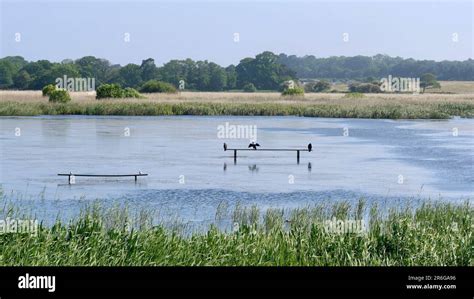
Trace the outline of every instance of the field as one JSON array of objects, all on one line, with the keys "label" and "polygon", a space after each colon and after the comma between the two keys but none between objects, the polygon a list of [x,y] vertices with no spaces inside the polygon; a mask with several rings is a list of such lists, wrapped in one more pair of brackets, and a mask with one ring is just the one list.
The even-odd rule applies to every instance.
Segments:
[{"label": "field", "polygon": [[[68,223],[57,222],[53,227],[40,226],[36,235],[25,233],[0,233],[0,265],[34,265],[86,265],[90,266],[143,265],[161,266],[165,265],[196,266],[204,265],[305,266],[367,266],[426,265],[449,266],[453,265],[474,266],[472,223],[473,210],[468,201],[459,205],[437,202],[420,202],[416,209],[409,207],[382,211],[375,204],[368,207],[362,199],[359,202],[320,203],[314,206],[290,211],[274,209],[263,212],[254,207],[237,206],[230,211],[218,208],[216,214],[216,224],[228,213],[234,224],[234,229],[222,230],[212,226],[206,231],[188,233],[182,226],[171,227],[160,224],[152,226],[150,211],[133,214],[124,207],[117,206],[106,209],[97,204],[86,206],[79,217]],[[327,219],[366,221],[364,230],[328,229]],[[0,213],[14,217],[15,208],[4,202]]]},{"label": "field", "polygon": [[[464,94],[474,94],[474,82],[470,81],[439,81],[441,88],[429,89],[426,90],[426,93],[443,93]],[[339,92],[347,92],[348,90],[347,84],[343,83],[337,83],[332,85],[332,89],[333,89]]]},{"label": "field", "polygon": [[470,81],[440,81],[441,87],[440,89],[433,89],[429,91],[432,92],[443,92],[452,93],[463,94],[461,93],[470,94],[474,94],[474,82]]},{"label": "field", "polygon": [[[452,94],[428,93],[415,95],[411,94],[362,94],[355,96],[343,93],[309,93],[301,97],[285,97],[275,92],[248,93],[236,92],[183,92],[176,94],[145,94],[146,99],[95,100],[95,93],[71,93],[72,101],[66,104],[49,103],[47,97],[42,97],[40,91],[0,91],[0,116],[58,115],[63,114],[92,115],[270,115],[290,115],[314,117],[380,118],[397,119],[442,119],[454,116],[469,117],[474,117],[474,93]],[[450,87],[461,89],[460,84]]]}]

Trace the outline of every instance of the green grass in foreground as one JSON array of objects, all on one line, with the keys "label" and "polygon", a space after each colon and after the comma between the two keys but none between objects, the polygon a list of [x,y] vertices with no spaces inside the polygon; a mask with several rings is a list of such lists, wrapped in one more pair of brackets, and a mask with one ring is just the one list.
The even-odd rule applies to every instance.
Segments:
[{"label": "green grass in foreground", "polygon": [[219,115],[278,116],[286,116],[290,115],[312,117],[355,118],[390,119],[445,119],[453,116],[474,117],[474,103],[422,103],[404,104],[382,103],[373,105],[343,104],[309,104],[293,103],[289,104],[271,103],[195,103],[191,102],[183,103],[124,102],[102,101],[87,103],[47,103],[5,101],[0,103],[0,116],[24,116],[47,115],[114,115],[137,116],[178,115],[204,115],[208,116]]},{"label": "green grass in foreground", "polygon": [[[426,202],[415,208],[393,209],[383,213],[375,205],[368,207],[361,201],[352,205],[347,202],[321,204],[311,207],[284,212],[280,210],[268,210],[263,215],[255,208],[243,208],[238,206],[228,215],[241,226],[237,231],[223,231],[212,227],[206,232],[186,234],[161,226],[147,226],[146,217],[139,217],[132,221],[130,214],[122,208],[104,209],[94,205],[85,209],[77,219],[67,224],[59,223],[51,227],[41,227],[36,237],[26,234],[0,234],[0,265],[201,265],[327,265],[331,266],[348,265],[473,265],[474,237],[472,233],[472,222],[473,210],[468,201],[460,205]],[[333,217],[340,219],[360,219],[366,215],[367,230],[363,233],[335,233],[324,230],[324,221]],[[12,210],[5,205],[3,213],[7,212]]]}]

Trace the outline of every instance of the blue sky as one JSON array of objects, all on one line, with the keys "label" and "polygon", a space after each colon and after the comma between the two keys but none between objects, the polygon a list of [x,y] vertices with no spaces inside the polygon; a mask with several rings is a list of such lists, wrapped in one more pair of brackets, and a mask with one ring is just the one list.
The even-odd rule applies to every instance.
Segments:
[{"label": "blue sky", "polygon": [[[106,58],[115,64],[138,63],[150,56],[159,65],[172,59],[191,58],[197,60],[210,60],[222,65],[237,64],[240,59],[268,50],[278,53],[301,55],[313,55],[317,57],[385,54],[407,58],[438,60],[464,60],[473,57],[473,2],[469,0],[411,2],[407,1],[225,1],[89,1],[21,1],[0,0],[0,56],[20,55],[29,60],[47,59],[53,61],[60,61],[67,58],[75,59],[88,55]],[[239,42],[234,42],[234,33],[239,33]],[[126,32],[130,38],[129,42],[124,41]],[[16,41],[17,33],[21,34],[21,41]],[[452,41],[456,33],[458,42]]]}]

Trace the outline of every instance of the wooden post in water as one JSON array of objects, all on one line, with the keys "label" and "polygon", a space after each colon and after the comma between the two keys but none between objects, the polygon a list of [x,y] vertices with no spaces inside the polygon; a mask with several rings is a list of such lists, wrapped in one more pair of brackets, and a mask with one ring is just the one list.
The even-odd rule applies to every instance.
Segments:
[{"label": "wooden post in water", "polygon": [[238,161],[237,160],[237,151],[238,150],[234,149],[234,162]]},{"label": "wooden post in water", "polygon": [[300,160],[300,150],[297,150],[297,164],[299,164]]}]

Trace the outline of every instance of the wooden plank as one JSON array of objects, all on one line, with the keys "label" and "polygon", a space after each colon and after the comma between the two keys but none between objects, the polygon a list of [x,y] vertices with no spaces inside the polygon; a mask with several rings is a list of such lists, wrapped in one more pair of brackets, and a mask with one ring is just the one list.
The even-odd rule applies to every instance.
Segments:
[{"label": "wooden plank", "polygon": [[307,149],[255,149],[247,148],[235,149],[229,148],[226,150],[241,151],[310,151]]},{"label": "wooden plank", "polygon": [[79,174],[69,173],[67,174],[58,174],[58,176],[71,176],[94,177],[131,177],[144,176],[148,176],[148,174],[119,174],[115,175],[103,174]]},{"label": "wooden plank", "polygon": [[68,184],[72,184],[75,182],[71,182],[71,177],[75,178],[76,177],[134,177],[135,182],[137,182],[137,177],[142,176],[148,176],[148,174],[139,173],[137,174],[113,174],[115,175],[107,174],[74,174],[71,172],[67,174],[61,173],[56,175],[61,176],[68,176]]}]

